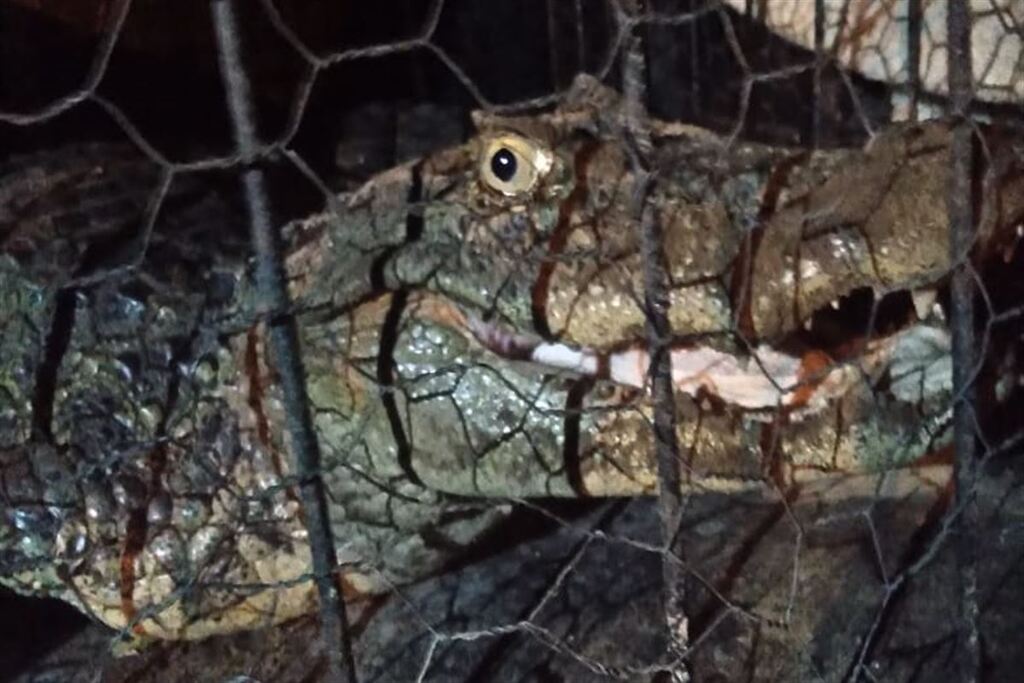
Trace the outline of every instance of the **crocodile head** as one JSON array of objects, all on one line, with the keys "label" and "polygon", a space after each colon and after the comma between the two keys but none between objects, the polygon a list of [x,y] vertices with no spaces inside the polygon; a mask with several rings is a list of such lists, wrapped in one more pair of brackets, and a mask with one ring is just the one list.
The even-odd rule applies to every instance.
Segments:
[{"label": "crocodile head", "polygon": [[[363,595],[436,571],[501,521],[510,499],[538,496],[636,495],[656,489],[645,382],[643,266],[632,210],[633,175],[615,122],[615,95],[585,81],[565,106],[548,115],[514,118],[478,116],[479,135],[467,143],[380,174],[355,193],[331,199],[329,211],[286,226],[287,274],[298,317],[307,381],[345,588]],[[243,262],[224,257],[189,268],[186,249],[95,284],[69,286],[70,269],[6,243],[0,267],[4,352],[0,362],[0,580],[25,592],[61,596],[108,624],[159,637],[197,637],[277,622],[313,608],[307,542],[294,492],[280,391],[266,356],[260,306]],[[931,301],[950,269],[945,202],[950,133],[942,123],[885,130],[864,150],[811,152],[726,143],[712,133],[680,125],[654,126],[656,183],[647,201],[665,233],[678,415],[686,486],[725,490],[911,464],[941,439],[950,386],[946,331]],[[979,175],[979,261],[1010,252],[1024,209],[1022,151],[992,135],[988,163]],[[41,248],[81,255],[95,233],[48,213],[42,223],[62,239],[40,241]],[[63,185],[85,185],[120,168],[96,153]],[[25,190],[45,195],[46,177]],[[24,233],[24,213],[10,222]]]},{"label": "crocodile head", "polygon": [[[628,152],[615,128],[616,100],[609,92],[585,82],[583,92],[555,113],[530,119],[478,116],[478,138],[375,179],[337,210],[297,226],[290,266],[294,294],[303,309],[354,310],[353,320],[368,314],[368,339],[357,355],[375,358],[377,371],[360,395],[377,395],[380,382],[390,387],[383,400],[407,476],[437,490],[476,495],[631,495],[655,488],[645,381],[643,266],[638,228],[631,212],[634,185]],[[935,448],[951,381],[941,291],[950,268],[945,197],[949,162],[949,127],[934,122],[892,128],[877,135],[866,149],[810,152],[727,143],[705,130],[664,124],[655,127],[657,182],[647,200],[664,231],[681,441],[695,446],[685,468],[689,482],[730,486],[763,478],[767,470],[873,471],[908,462]],[[992,133],[989,164],[979,175],[979,260],[1012,247],[1023,209],[1020,148]],[[352,356],[351,348],[326,348],[321,327],[307,339],[314,359]],[[761,452],[765,433],[786,424],[771,453]]]}]

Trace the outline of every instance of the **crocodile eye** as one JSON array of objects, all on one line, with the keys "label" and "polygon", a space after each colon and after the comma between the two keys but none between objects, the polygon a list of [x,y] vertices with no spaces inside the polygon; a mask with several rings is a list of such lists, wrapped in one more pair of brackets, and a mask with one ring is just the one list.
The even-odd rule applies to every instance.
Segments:
[{"label": "crocodile eye", "polygon": [[540,179],[552,168],[552,157],[551,153],[525,137],[509,133],[492,138],[484,144],[482,156],[479,163],[479,173],[482,180],[488,187],[507,196],[521,195],[532,190]]},{"label": "crocodile eye", "polygon": [[500,147],[491,157],[491,162],[490,166],[492,173],[499,181],[507,183],[514,179],[518,168],[518,163],[515,155],[512,151],[505,147]]}]

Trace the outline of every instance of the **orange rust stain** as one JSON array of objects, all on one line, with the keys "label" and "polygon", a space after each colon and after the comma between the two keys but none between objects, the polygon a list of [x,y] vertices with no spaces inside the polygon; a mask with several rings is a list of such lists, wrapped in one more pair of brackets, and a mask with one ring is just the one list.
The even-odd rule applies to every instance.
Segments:
[{"label": "orange rust stain", "polygon": [[335,573],[337,579],[338,587],[346,601],[363,599],[369,596],[356,588],[354,584],[349,580],[348,575],[350,573],[343,570],[340,570]]},{"label": "orange rust stain", "polygon": [[860,3],[855,5],[854,16],[845,24],[840,49],[846,52],[853,65],[858,66],[864,50],[866,40],[878,29],[880,20],[896,15],[892,0],[884,0],[879,3]]},{"label": "orange rust stain", "polygon": [[753,276],[762,240],[771,220],[775,214],[783,191],[787,188],[790,175],[795,168],[808,157],[802,152],[783,160],[771,168],[761,190],[761,196],[756,226],[743,240],[739,251],[733,260],[729,282],[729,294],[730,306],[740,334],[748,340],[756,339],[758,334],[753,317]]},{"label": "orange rust stain", "polygon": [[461,331],[471,336],[466,316],[454,305],[439,295],[423,295],[416,297],[409,307],[410,312],[418,319]]},{"label": "orange rust stain", "polygon": [[[127,623],[131,623],[136,620],[137,612],[133,597],[135,582],[135,561],[144,546],[146,531],[146,516],[144,509],[132,511],[127,524],[125,541],[120,557],[120,587],[121,609]],[[146,634],[145,630],[142,624],[138,622],[133,624],[132,628],[133,634],[141,636]]]},{"label": "orange rust stain", "polygon": [[[139,508],[131,510],[126,528],[124,543],[120,557],[120,564],[119,568],[121,608],[128,624],[136,620],[137,610],[134,601],[135,573],[135,561],[145,546],[148,531],[147,508],[155,493],[160,490],[162,476],[167,464],[167,454],[166,447],[162,445],[151,450],[146,457],[150,475],[144,502]],[[132,625],[133,634],[141,636],[147,632],[140,622]]]},{"label": "orange rust stain", "polygon": [[380,293],[360,301],[346,314],[349,320],[342,352],[335,354],[332,360],[332,367],[351,398],[351,409],[355,412],[360,411],[366,404],[368,393],[364,377],[357,364],[351,359],[363,356],[363,348],[360,344],[360,337],[366,329],[372,329],[375,335],[380,329],[387,314],[392,305],[393,297],[392,293]]},{"label": "orange rust stain", "polygon": [[828,368],[833,364],[832,358],[825,352],[818,350],[812,350],[807,352],[802,356],[798,376],[798,384],[787,407],[796,408],[806,405],[814,394],[820,383],[827,375]]},{"label": "orange rust stain", "polygon": [[558,262],[557,256],[564,250],[570,234],[575,228],[571,220],[573,215],[586,200],[588,193],[587,171],[590,162],[600,147],[592,142],[584,145],[576,153],[574,160],[574,169],[575,185],[569,194],[560,205],[557,223],[548,242],[548,253],[542,263],[531,292],[531,305],[536,331],[545,335],[550,333],[547,323],[547,304],[552,278]]},{"label": "orange rust stain", "polygon": [[[279,477],[284,478],[285,470],[279,450],[274,446],[271,436],[269,420],[266,413],[264,399],[266,388],[264,381],[264,376],[261,372],[260,353],[260,341],[266,354],[266,340],[261,333],[259,326],[252,326],[247,333],[244,363],[244,370],[249,380],[249,390],[247,401],[255,416],[257,429],[257,437],[260,443],[266,448],[269,455],[275,472]],[[268,370],[268,376],[272,376],[272,370],[267,362]],[[293,496],[289,488],[289,497]]]},{"label": "orange rust stain", "polygon": [[257,327],[253,326],[247,333],[244,365],[249,381],[249,389],[247,401],[255,416],[257,427],[257,436],[261,444],[269,447],[270,441],[269,422],[264,411],[263,400],[264,389],[260,372],[259,353],[259,345],[260,337]]},{"label": "orange rust stain", "polygon": [[953,445],[950,444],[926,453],[913,461],[912,467],[926,467],[938,465],[953,465],[954,461],[955,453]]},{"label": "orange rust stain", "polygon": [[758,436],[758,446],[760,450],[762,459],[762,471],[765,477],[774,483],[779,491],[789,491],[793,486],[792,477],[793,473],[786,465],[780,437],[781,431],[789,423],[785,413],[777,413],[772,421],[762,424]]}]

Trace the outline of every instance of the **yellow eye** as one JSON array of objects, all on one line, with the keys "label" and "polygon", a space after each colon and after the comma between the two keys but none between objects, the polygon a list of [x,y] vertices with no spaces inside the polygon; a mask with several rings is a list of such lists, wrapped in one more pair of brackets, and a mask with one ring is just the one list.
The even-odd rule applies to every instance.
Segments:
[{"label": "yellow eye", "polygon": [[483,146],[483,152],[479,164],[480,177],[488,187],[507,196],[521,195],[532,190],[540,179],[550,171],[553,161],[551,153],[525,137],[508,133],[487,140]]}]

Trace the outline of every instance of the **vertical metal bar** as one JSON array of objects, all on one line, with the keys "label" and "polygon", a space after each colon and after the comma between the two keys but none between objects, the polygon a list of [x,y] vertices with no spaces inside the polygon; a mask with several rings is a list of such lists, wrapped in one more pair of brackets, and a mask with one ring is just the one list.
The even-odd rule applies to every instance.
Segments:
[{"label": "vertical metal bar", "polygon": [[822,139],[822,71],[825,63],[824,54],[825,20],[826,15],[825,6],[825,0],[815,0],[814,19],[814,39],[815,67],[813,73],[812,134],[813,148],[821,147]]},{"label": "vertical metal bar", "polygon": [[[694,20],[689,23],[689,47],[691,91],[687,101],[690,118],[696,119],[701,114],[701,93],[702,87],[700,78],[701,68],[700,21]],[[695,0],[691,0],[687,10],[692,12],[696,10]]]},{"label": "vertical metal bar", "polygon": [[[658,116],[673,120],[681,119],[686,110],[686,96],[679,88],[680,70],[687,58],[685,41],[679,39],[684,35],[685,27],[653,24],[648,24],[636,29],[643,32],[642,48],[651,59],[646,60],[645,74],[648,98]],[[684,0],[647,0],[646,11],[670,15],[684,10]]]},{"label": "vertical metal bar", "polygon": [[583,0],[575,0],[575,33],[577,52],[577,56],[576,73],[581,73],[587,70],[587,65],[586,54],[587,56],[586,43],[583,4]]},{"label": "vertical metal bar", "polygon": [[962,511],[954,536],[960,586],[958,673],[957,681],[976,681],[980,673],[979,613],[976,550],[979,515],[974,491],[977,474],[973,371],[975,365],[974,304],[974,282],[967,257],[974,239],[974,223],[972,193],[972,126],[967,114],[972,96],[971,27],[967,0],[950,0],[947,11],[948,79],[950,98],[950,112],[954,120],[947,208],[950,224],[950,251],[954,270],[951,285],[951,321],[954,403],[953,408],[955,457],[954,470],[956,504]]},{"label": "vertical metal bar", "polygon": [[343,681],[354,683],[356,679],[344,602],[335,574],[337,563],[322,480],[319,475],[320,456],[309,407],[295,318],[290,314],[281,251],[272,224],[263,171],[253,165],[257,143],[248,77],[243,67],[237,19],[233,0],[212,0],[211,9],[220,66],[237,150],[246,166],[242,179],[256,261],[256,284],[261,303],[265,308],[272,360],[281,382],[287,429],[294,461],[294,470],[299,480],[299,493],[312,556],[314,576],[320,599],[321,634],[327,663],[326,680],[332,683]]},{"label": "vertical metal bar", "polygon": [[923,29],[921,0],[908,0],[907,5],[907,86],[909,90],[908,121],[916,121],[918,117],[918,102],[920,91],[920,59],[921,37]]},{"label": "vertical metal bar", "polygon": [[[651,378],[654,409],[654,432],[659,484],[659,513],[662,538],[666,553],[672,552],[683,508],[680,453],[677,435],[677,426],[670,351],[671,327],[668,318],[668,282],[663,245],[663,230],[646,195],[650,189],[650,178],[639,180],[634,205],[639,214],[643,253],[647,342],[651,355]],[[686,577],[679,563],[666,556],[662,562],[665,602],[664,609],[670,654],[682,657],[689,645],[689,624],[685,609]],[[690,679],[685,664],[680,662],[673,673],[673,683],[682,683]]]},{"label": "vertical metal bar", "polygon": [[[640,229],[644,276],[645,329],[649,354],[654,414],[654,436],[659,484],[659,512],[665,556],[662,561],[664,589],[664,606],[669,654],[676,659],[669,674],[673,683],[687,683],[690,679],[688,669],[682,659],[689,645],[689,624],[685,609],[685,574],[678,563],[669,556],[673,548],[683,506],[679,447],[676,426],[676,411],[672,378],[670,349],[672,330],[668,316],[669,282],[662,229],[649,198],[655,179],[651,170],[653,148],[645,106],[646,94],[645,50],[642,35],[630,35],[624,59],[623,80],[626,134],[630,145],[634,181],[631,214]],[[634,13],[638,10],[639,1],[629,2]]]},{"label": "vertical metal bar", "polygon": [[548,52],[550,87],[552,91],[560,90],[562,82],[560,50],[563,42],[559,39],[558,18],[556,14],[556,0],[546,0],[546,22],[548,45]]}]

